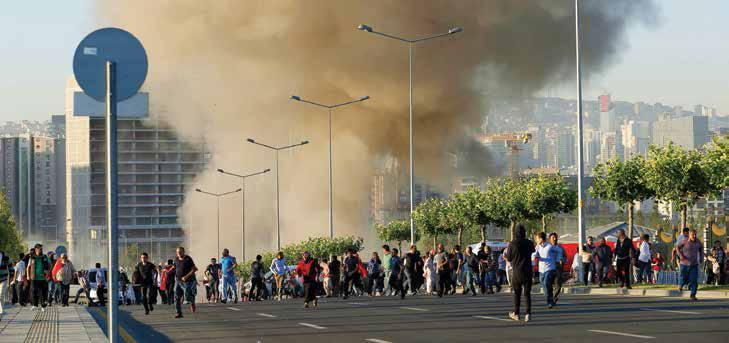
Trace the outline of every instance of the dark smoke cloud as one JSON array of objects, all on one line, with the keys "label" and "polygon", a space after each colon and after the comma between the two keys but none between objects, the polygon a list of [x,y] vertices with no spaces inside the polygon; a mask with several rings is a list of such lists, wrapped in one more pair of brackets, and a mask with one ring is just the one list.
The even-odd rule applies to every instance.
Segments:
[{"label": "dark smoke cloud", "polygon": [[[280,145],[308,138],[313,144],[282,155],[282,225],[284,243],[326,232],[326,151],[327,147],[326,112],[287,100],[292,93],[321,102],[339,102],[369,94],[372,100],[336,111],[334,119],[335,193],[335,223],[339,233],[366,232],[372,160],[380,156],[392,156],[407,162],[407,46],[356,30],[357,24],[366,23],[384,32],[412,37],[445,31],[454,26],[464,26],[465,32],[425,43],[415,48],[414,85],[417,178],[440,184],[450,175],[448,153],[468,129],[479,128],[487,114],[489,98],[496,95],[527,96],[549,83],[574,80],[574,21],[572,0],[550,1],[503,0],[435,1],[409,0],[387,1],[207,1],[189,0],[147,1],[99,2],[104,25],[117,25],[135,33],[147,47],[150,59],[150,73],[145,87],[153,93],[153,108],[184,135],[205,138],[215,153],[208,172],[201,176],[199,184],[224,190],[238,183],[213,174],[216,168],[248,171],[272,166],[271,153],[243,143],[246,136]],[[657,9],[654,1],[614,0],[585,0],[583,7],[585,71],[588,77],[606,69],[625,47],[625,32],[631,23],[654,23]],[[271,248],[273,222],[272,176],[250,182],[248,217],[250,247]],[[215,225],[214,208],[191,194],[185,210],[199,226]],[[235,242],[240,222],[238,204],[230,200],[222,212],[237,214],[225,217],[226,237]],[[492,168],[486,160],[471,167],[475,173],[490,174]],[[482,154],[476,145],[460,144]]]}]

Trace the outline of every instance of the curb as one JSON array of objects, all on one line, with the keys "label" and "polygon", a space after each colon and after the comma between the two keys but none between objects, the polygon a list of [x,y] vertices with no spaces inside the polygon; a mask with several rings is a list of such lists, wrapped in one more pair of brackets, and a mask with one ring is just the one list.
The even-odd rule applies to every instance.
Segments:
[{"label": "curb", "polygon": [[[585,295],[610,295],[633,296],[663,297],[680,298],[690,298],[690,292],[686,291],[681,292],[677,290],[659,289],[635,289],[605,288],[566,287],[563,287],[562,294]],[[720,299],[729,299],[729,291],[703,291],[699,290],[697,296],[701,298]],[[542,294],[541,286],[536,285],[532,289],[532,294]],[[501,293],[511,292],[511,287],[503,287]]]}]

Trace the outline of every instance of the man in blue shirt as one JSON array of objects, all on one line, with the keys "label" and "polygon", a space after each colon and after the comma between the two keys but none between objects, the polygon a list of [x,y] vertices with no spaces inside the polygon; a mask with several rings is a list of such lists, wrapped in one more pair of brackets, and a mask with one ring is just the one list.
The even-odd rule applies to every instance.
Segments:
[{"label": "man in blue shirt", "polygon": [[222,252],[221,264],[223,287],[223,291],[220,297],[223,303],[230,301],[229,294],[232,294],[234,303],[238,303],[238,296],[237,292],[235,271],[238,265],[237,264],[235,257],[229,255],[229,251],[226,247]]},{"label": "man in blue shirt", "polygon": [[539,273],[540,283],[547,300],[548,308],[552,308],[555,304],[553,297],[553,286],[556,276],[555,253],[552,249],[552,245],[546,241],[546,232],[540,232],[536,234],[537,244],[534,256],[539,262]]},{"label": "man in blue shirt", "polygon": [[554,232],[549,234],[549,238],[553,253],[554,254],[553,259],[555,266],[556,273],[554,283],[553,301],[555,305],[561,293],[564,280],[565,279],[562,274],[564,270],[564,266],[567,261],[565,252],[563,248],[558,242],[558,234]]}]

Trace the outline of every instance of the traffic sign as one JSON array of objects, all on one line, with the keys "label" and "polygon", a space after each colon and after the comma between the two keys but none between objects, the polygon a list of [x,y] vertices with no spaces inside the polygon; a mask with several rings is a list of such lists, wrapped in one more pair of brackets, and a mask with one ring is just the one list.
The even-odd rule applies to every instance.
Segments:
[{"label": "traffic sign", "polygon": [[78,83],[86,94],[98,101],[105,101],[106,91],[106,62],[111,60],[115,65],[116,92],[115,96],[116,101],[123,101],[135,95],[145,81],[148,69],[148,62],[146,52],[139,40],[129,32],[116,28],[104,28],[95,31],[86,36],[77,47],[74,55],[73,64],[74,75]]}]

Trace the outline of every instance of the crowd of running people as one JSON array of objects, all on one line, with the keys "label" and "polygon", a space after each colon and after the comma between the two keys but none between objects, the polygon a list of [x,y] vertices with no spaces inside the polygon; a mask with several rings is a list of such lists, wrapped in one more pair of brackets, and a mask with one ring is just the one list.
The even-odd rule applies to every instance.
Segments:
[{"label": "crowd of running people", "polygon": [[[491,294],[501,291],[502,286],[508,284],[514,297],[514,309],[508,317],[521,321],[520,308],[523,297],[525,305],[524,320],[529,322],[531,314],[531,288],[537,281],[541,286],[548,308],[556,307],[564,283],[569,276],[569,268],[565,269],[567,255],[556,233],[537,233],[532,241],[526,237],[525,227],[518,225],[515,231],[515,238],[501,252],[482,242],[475,252],[470,245],[463,250],[457,245],[447,251],[442,243],[435,249],[422,254],[414,244],[405,253],[383,244],[381,252],[372,252],[369,259],[361,257],[359,252],[353,249],[347,250],[344,256],[317,257],[305,250],[300,256],[286,256],[281,252],[266,266],[259,254],[251,264],[246,283],[241,277],[237,260],[224,248],[219,259],[213,257],[203,271],[201,280],[197,279],[198,268],[182,246],[176,249],[176,257],[158,265],[154,264],[147,253],[142,253],[129,278],[126,270],[119,270],[120,304],[143,304],[146,315],[153,311],[159,295],[162,304],[175,305],[176,318],[183,318],[182,307],[186,303],[195,312],[198,287],[204,286],[207,303],[224,303],[270,299],[303,298],[305,307],[317,307],[319,298],[362,296],[396,296],[401,298],[421,294],[441,297],[455,294],[459,287],[463,295]],[[54,300],[64,306],[68,305],[70,285],[75,276],[81,286],[76,295],[76,303],[80,294],[85,293],[90,305],[104,306],[107,281],[105,271],[98,262],[95,269],[76,271],[66,253],[55,259],[52,253],[44,254],[39,243],[28,254],[20,255],[12,276],[0,269],[0,277],[11,280],[12,302],[24,305],[32,302],[32,309],[52,304]],[[637,250],[623,230],[619,230],[617,240],[612,249],[604,239],[597,246],[590,238],[575,260],[585,263],[585,282],[590,278],[601,287],[612,265],[620,286],[630,288],[634,261],[641,261],[643,255],[650,254],[646,237],[642,238]],[[696,300],[698,270],[704,258],[703,247],[694,230],[685,229],[673,251],[673,257],[679,260],[681,276],[681,289],[688,286],[692,300]],[[0,297],[4,300],[6,287],[0,287]],[[95,302],[90,295],[92,284],[96,294]],[[6,272],[10,264],[6,262],[3,266]],[[712,253],[715,263],[717,254]]]}]

